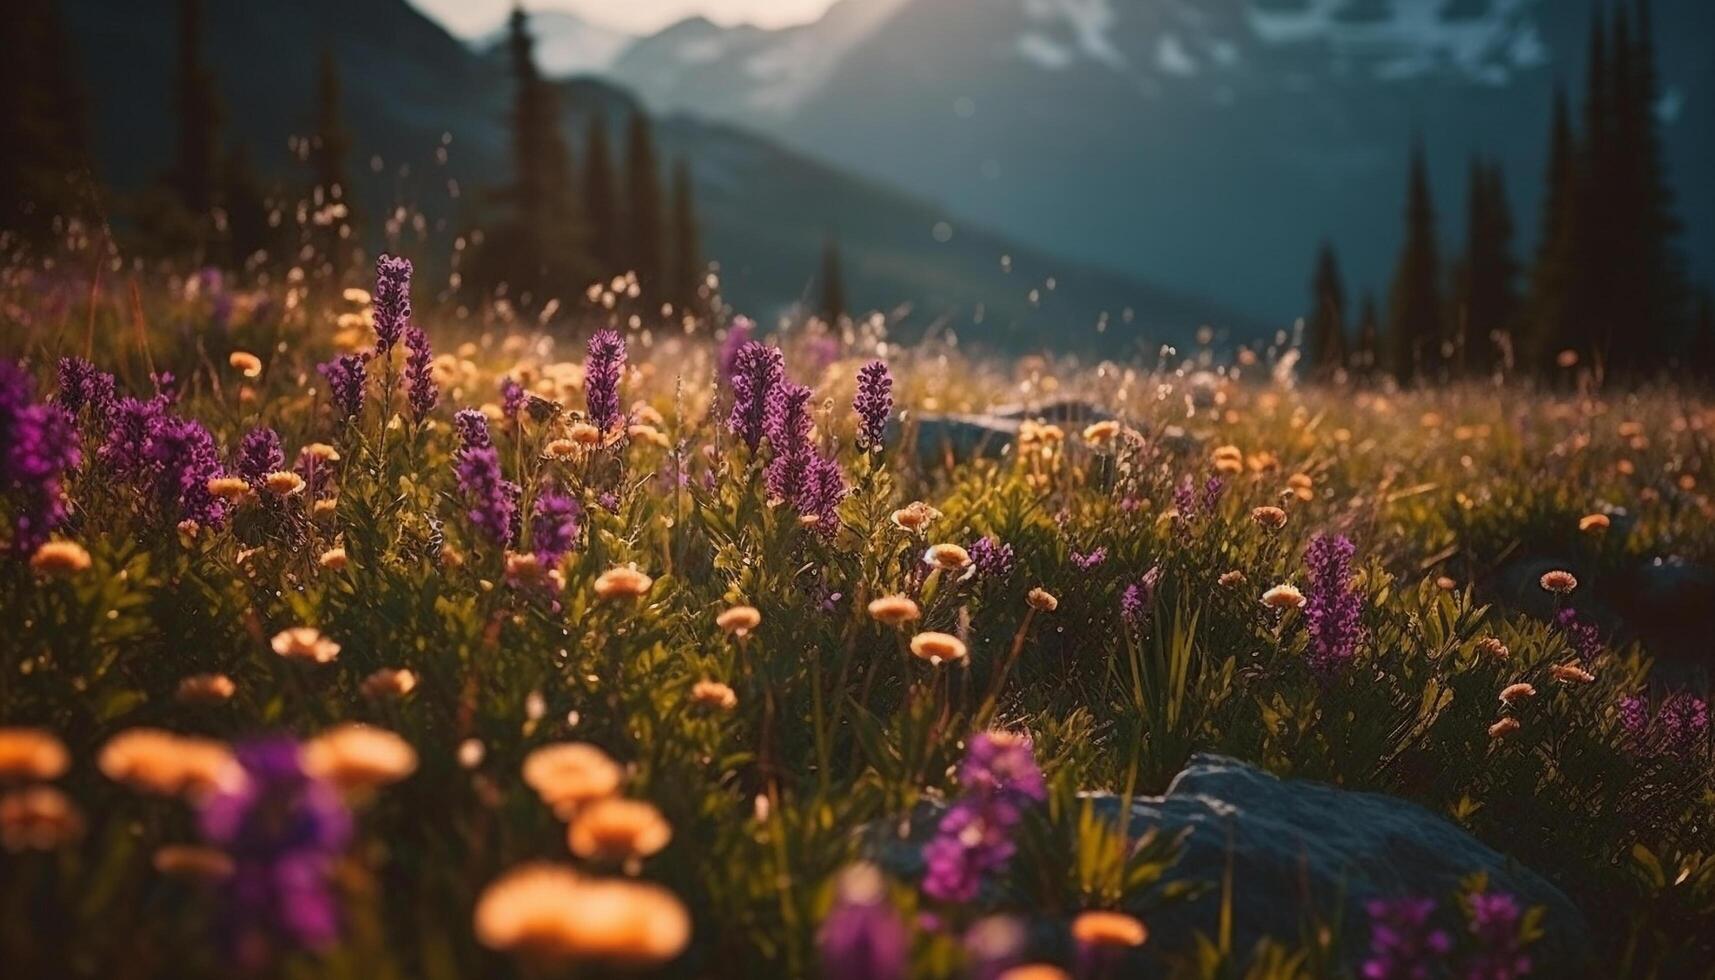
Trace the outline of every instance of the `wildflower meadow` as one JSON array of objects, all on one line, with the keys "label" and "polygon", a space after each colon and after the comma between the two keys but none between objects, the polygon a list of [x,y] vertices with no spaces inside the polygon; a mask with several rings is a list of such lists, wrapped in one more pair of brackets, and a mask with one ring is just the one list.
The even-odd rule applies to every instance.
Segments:
[{"label": "wildflower meadow", "polygon": [[624,277],[594,287],[548,324],[502,304],[462,307],[399,255],[383,256],[361,289],[300,277],[15,264],[0,291],[0,975],[11,977],[707,977],[948,978],[1706,976],[1715,960],[1715,766],[1708,712],[1711,612],[1698,578],[1715,560],[1715,404],[1692,389],[1603,390],[1475,381],[1437,390],[1294,384],[1292,342],[1123,362],[981,355],[942,337],[895,341],[888,317],[758,324],[733,315],[646,311]]}]

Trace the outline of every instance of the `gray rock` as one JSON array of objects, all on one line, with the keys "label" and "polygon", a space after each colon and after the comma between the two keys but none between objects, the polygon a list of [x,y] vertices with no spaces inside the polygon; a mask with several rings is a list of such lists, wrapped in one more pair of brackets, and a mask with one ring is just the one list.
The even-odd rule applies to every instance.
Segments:
[{"label": "gray rock", "polygon": [[[1593,953],[1584,916],[1563,892],[1540,876],[1490,848],[1450,822],[1410,802],[1380,794],[1350,791],[1306,780],[1283,779],[1231,758],[1199,753],[1173,781],[1164,797],[1133,800],[1129,830],[1136,835],[1155,827],[1170,835],[1189,830],[1181,855],[1167,880],[1205,884],[1199,897],[1137,912],[1148,921],[1152,937],[1135,969],[1144,973],[1160,966],[1159,954],[1187,950],[1196,934],[1217,936],[1222,881],[1231,853],[1235,949],[1249,951],[1264,936],[1298,947],[1308,911],[1340,927],[1339,958],[1355,973],[1368,948],[1367,899],[1409,896],[1435,897],[1455,916],[1451,903],[1463,879],[1478,871],[1487,874],[1490,889],[1514,894],[1525,907],[1542,906],[1546,911],[1546,935],[1531,949],[1537,976],[1575,976],[1587,971]],[[933,831],[941,808],[928,805],[912,817],[907,838],[879,837],[876,859],[905,878],[922,873],[917,848]],[[1111,794],[1091,794],[1098,812],[1113,818],[1123,802]]]}]

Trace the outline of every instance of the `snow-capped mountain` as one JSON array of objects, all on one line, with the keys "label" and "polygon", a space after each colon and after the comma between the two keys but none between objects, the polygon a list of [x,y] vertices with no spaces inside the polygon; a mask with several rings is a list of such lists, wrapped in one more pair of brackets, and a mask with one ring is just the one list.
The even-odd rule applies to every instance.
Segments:
[{"label": "snow-capped mountain", "polygon": [[[1238,301],[1257,312],[1285,319],[1301,310],[1310,258],[1319,238],[1333,238],[1358,286],[1384,287],[1398,239],[1406,154],[1414,132],[1428,145],[1448,249],[1459,230],[1467,158],[1477,151],[1500,159],[1510,179],[1517,223],[1527,237],[1534,226],[1552,90],[1557,79],[1579,93],[1591,7],[1587,0],[842,0],[818,23],[772,31],[688,21],[630,46],[609,68],[610,78],[640,93],[648,105],[767,130],[792,145],[937,200],[962,214],[1069,255]],[[1664,84],[1665,137],[1696,271],[1715,273],[1715,188],[1700,177],[1715,170],[1715,132],[1707,125],[1715,99],[1714,4],[1706,0],[1654,0],[1654,18]]]},{"label": "snow-capped mountain", "polygon": [[[605,73],[625,48],[638,39],[625,32],[590,22],[569,11],[550,9],[531,13],[529,24],[536,41],[535,53],[538,63],[547,75],[562,76]],[[478,50],[488,50],[504,45],[508,29],[504,23],[474,42]]]}]

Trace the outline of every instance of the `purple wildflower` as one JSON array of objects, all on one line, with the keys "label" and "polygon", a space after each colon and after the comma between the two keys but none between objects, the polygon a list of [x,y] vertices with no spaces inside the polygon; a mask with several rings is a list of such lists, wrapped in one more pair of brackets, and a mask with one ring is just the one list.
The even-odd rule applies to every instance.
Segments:
[{"label": "purple wildflower", "polygon": [[752,320],[741,315],[733,318],[722,341],[718,354],[719,381],[724,384],[729,383],[735,374],[739,352],[752,341],[755,325]]},{"label": "purple wildflower", "polygon": [[941,902],[962,903],[974,899],[986,877],[1004,869],[1017,849],[1013,837],[1028,805],[1046,800],[1046,787],[1028,738],[999,732],[979,734],[972,739],[958,774],[965,794],[943,815],[934,837],[922,849],[926,872],[921,886],[925,894]]},{"label": "purple wildflower", "polygon": [[1126,624],[1136,630],[1141,630],[1147,626],[1153,605],[1156,590],[1162,574],[1159,566],[1152,566],[1138,582],[1128,585],[1121,597],[1121,609],[1122,617]]},{"label": "purple wildflower", "polygon": [[774,392],[784,381],[784,360],[781,350],[752,341],[743,345],[736,354],[730,381],[733,392],[733,403],[728,422],[729,429],[742,440],[752,453],[756,452],[766,432],[774,400]]},{"label": "purple wildflower", "polygon": [[151,513],[165,516],[174,524],[190,521],[202,527],[218,528],[225,523],[226,504],[209,491],[208,481],[223,474],[219,450],[213,436],[202,423],[165,413],[152,422],[144,446],[144,457],[147,464],[145,493],[152,503]]},{"label": "purple wildflower", "polygon": [[1309,571],[1309,588],[1305,604],[1305,620],[1311,643],[1309,659],[1313,670],[1323,677],[1332,675],[1352,661],[1362,634],[1362,597],[1353,588],[1351,582],[1351,564],[1356,548],[1349,539],[1341,535],[1318,534],[1310,541],[1305,558]]},{"label": "purple wildflower", "polygon": [[992,536],[985,536],[972,544],[968,550],[978,576],[985,579],[1003,579],[1010,575],[1015,563],[1014,551],[1011,546]]},{"label": "purple wildflower", "polygon": [[80,358],[62,357],[58,363],[58,392],[55,400],[68,413],[75,417],[87,406],[98,420],[106,420],[113,410],[116,400],[116,383],[113,375],[101,371],[88,361]]},{"label": "purple wildflower", "polygon": [[1470,931],[1477,948],[1462,974],[1468,980],[1515,980],[1531,973],[1532,963],[1530,957],[1524,953],[1520,927],[1523,911],[1513,895],[1502,893],[1478,893],[1470,896],[1468,910]]},{"label": "purple wildflower", "polygon": [[586,407],[591,422],[604,434],[616,430],[623,422],[620,406],[620,388],[627,357],[627,350],[625,340],[614,330],[604,329],[592,336],[586,348],[585,375]]},{"label": "purple wildflower", "polygon": [[81,464],[80,444],[73,417],[59,405],[35,402],[33,381],[21,367],[9,361],[0,361],[0,499],[12,502],[11,547],[19,555],[33,553],[66,518],[62,484],[65,474]]},{"label": "purple wildflower", "polygon": [[349,420],[361,415],[363,408],[367,355],[360,353],[352,353],[339,356],[319,366],[318,370],[328,382],[331,400],[341,420]]},{"label": "purple wildflower", "polygon": [[618,514],[621,506],[621,500],[618,494],[611,489],[600,494],[597,498],[597,504],[604,510],[612,514]]},{"label": "purple wildflower", "polygon": [[491,445],[466,449],[459,455],[455,468],[461,491],[466,502],[468,519],[498,545],[505,548],[514,537],[513,525],[517,515],[518,487],[503,478],[498,450]]},{"label": "purple wildflower", "polygon": [[122,398],[116,403],[103,445],[97,450],[97,458],[117,477],[132,481],[139,479],[146,466],[144,451],[151,427],[167,413],[168,403],[164,397],[159,395],[146,401],[130,397]]},{"label": "purple wildflower", "polygon": [[1426,980],[1442,975],[1441,966],[1453,948],[1452,937],[1444,930],[1435,928],[1431,922],[1438,904],[1431,898],[1403,898],[1390,900],[1371,900],[1364,905],[1370,919],[1370,954],[1360,967],[1360,976],[1366,980]]},{"label": "purple wildflower", "polygon": [[1588,664],[1602,651],[1602,641],[1600,631],[1596,625],[1580,616],[1576,610],[1570,607],[1559,610],[1553,623],[1564,635],[1581,662]]},{"label": "purple wildflower", "polygon": [[816,936],[822,966],[821,975],[829,980],[895,980],[906,976],[909,956],[909,936],[898,914],[887,901],[884,881],[879,871],[868,865],[856,865],[842,873],[838,882],[835,901]]},{"label": "purple wildflower", "polygon": [[1657,713],[1656,724],[1659,730],[1660,742],[1669,753],[1683,758],[1690,755],[1696,747],[1707,739],[1709,728],[1709,707],[1707,701],[1688,692],[1678,692],[1665,697]]},{"label": "purple wildflower", "polygon": [[860,420],[857,441],[860,449],[877,450],[882,447],[893,402],[892,392],[893,380],[886,364],[878,360],[864,365],[859,372],[853,407]]},{"label": "purple wildflower", "polygon": [[265,967],[278,949],[324,949],[339,939],[341,910],[334,880],[335,864],[352,838],[352,819],[335,789],[303,772],[297,745],[288,739],[274,739],[237,746],[236,755],[245,779],[203,801],[197,818],[203,838],[232,857],[235,871],[223,884],[223,899],[218,906],[229,953],[246,972]]},{"label": "purple wildflower", "polygon": [[1642,695],[1626,695],[1621,698],[1618,704],[1618,715],[1622,731],[1630,742],[1635,744],[1640,743],[1646,738],[1651,720],[1650,705],[1647,697]]},{"label": "purple wildflower", "polygon": [[404,340],[407,350],[405,373],[407,385],[407,400],[414,420],[420,424],[433,410],[439,401],[439,390],[432,371],[432,351],[426,331],[413,325],[405,331]]},{"label": "purple wildflower", "polygon": [[508,419],[517,421],[524,409],[526,400],[526,393],[522,385],[516,380],[510,376],[506,376],[501,379],[499,386],[502,402],[502,414]]},{"label": "purple wildflower", "polygon": [[376,262],[376,288],[373,300],[374,329],[377,337],[377,350],[384,358],[399,341],[410,322],[412,314],[410,295],[412,263],[404,258],[382,254]]},{"label": "purple wildflower", "polygon": [[1090,572],[1107,561],[1108,552],[1105,547],[1099,546],[1086,553],[1071,552],[1070,559],[1073,565],[1081,571]]},{"label": "purple wildflower", "polygon": [[461,450],[466,452],[491,446],[492,442],[488,419],[480,410],[467,408],[457,412],[454,417],[454,429],[459,438]]},{"label": "purple wildflower", "polygon": [[537,498],[532,512],[531,533],[534,552],[543,566],[554,567],[575,545],[579,532],[579,522],[582,512],[577,502],[568,495],[552,487],[544,489]]},{"label": "purple wildflower", "polygon": [[774,388],[765,419],[765,431],[772,450],[772,456],[766,470],[767,493],[773,498],[796,504],[803,493],[814,453],[809,441],[813,424],[810,412],[811,388],[785,382]]},{"label": "purple wildflower", "polygon": [[1226,489],[1226,482],[1219,475],[1211,475],[1201,489],[1198,505],[1199,513],[1206,514],[1212,512],[1217,506]]},{"label": "purple wildflower", "polygon": [[241,440],[235,466],[238,474],[254,487],[260,487],[268,474],[282,469],[284,465],[284,454],[280,437],[272,428],[258,427],[247,432]]},{"label": "purple wildflower", "polygon": [[1191,477],[1186,476],[1175,487],[1173,493],[1174,509],[1180,519],[1186,521],[1194,519],[1197,514],[1197,497]]},{"label": "purple wildflower", "polygon": [[800,515],[811,522],[817,531],[825,536],[834,534],[839,525],[837,510],[848,490],[840,463],[834,458],[817,455],[810,466],[804,490],[797,504]]}]

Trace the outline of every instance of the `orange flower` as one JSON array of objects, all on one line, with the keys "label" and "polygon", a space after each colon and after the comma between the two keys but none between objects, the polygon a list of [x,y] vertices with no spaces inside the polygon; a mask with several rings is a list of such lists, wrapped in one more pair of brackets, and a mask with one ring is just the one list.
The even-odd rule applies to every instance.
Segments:
[{"label": "orange flower", "polygon": [[576,856],[586,859],[629,860],[651,856],[666,846],[672,837],[671,827],[656,807],[644,801],[608,798],[594,802],[578,811],[568,827],[568,846]]},{"label": "orange flower", "polygon": [[1251,513],[1252,519],[1259,525],[1269,530],[1278,530],[1284,526],[1288,518],[1286,511],[1280,507],[1264,505],[1254,508]]},{"label": "orange flower", "polygon": [[271,647],[276,654],[287,659],[320,664],[330,663],[338,657],[341,649],[340,645],[325,637],[317,630],[311,627],[294,627],[281,631],[272,638]]},{"label": "orange flower", "polygon": [[1486,636],[1478,641],[1475,648],[1478,653],[1495,659],[1507,659],[1510,655],[1510,651],[1498,637]]},{"label": "orange flower", "polygon": [[381,668],[370,674],[361,684],[361,690],[365,696],[376,700],[401,697],[411,692],[417,686],[417,677],[410,669]]},{"label": "orange flower", "polygon": [[236,685],[228,675],[217,673],[207,673],[188,676],[182,679],[177,688],[176,698],[180,703],[212,705],[224,703],[230,700],[236,692]]},{"label": "orange flower", "polygon": [[587,743],[569,742],[547,745],[532,751],[524,760],[522,773],[525,782],[535,790],[543,802],[564,818],[586,804],[614,795],[621,785],[622,770],[603,750]]},{"label": "orange flower", "polygon": [[135,791],[164,796],[199,796],[238,785],[245,777],[226,744],[205,738],[177,735],[163,730],[139,727],[126,730],[109,739],[97,756],[97,767],[110,779],[125,784]]},{"label": "orange flower", "polygon": [[595,425],[585,422],[576,422],[568,427],[568,435],[571,442],[580,447],[589,448],[600,446],[603,440],[601,430]]},{"label": "orange flower", "polygon": [[72,541],[50,541],[41,545],[30,558],[31,569],[43,574],[58,576],[69,576],[88,570],[91,566],[91,557],[83,547]]},{"label": "orange flower", "polygon": [[263,369],[263,363],[257,355],[244,351],[234,351],[229,356],[229,365],[240,372],[244,377],[253,379],[259,377]]},{"label": "orange flower", "polygon": [[1032,608],[1042,612],[1054,612],[1058,606],[1058,599],[1043,588],[1038,587],[1030,590],[1026,597],[1027,604]]},{"label": "orange flower", "polygon": [[322,462],[337,462],[342,458],[336,448],[327,444],[318,442],[306,444],[300,451],[300,456]]},{"label": "orange flower", "polygon": [[234,872],[234,862],[227,854],[215,848],[191,845],[164,845],[156,850],[152,857],[152,865],[158,873],[171,877],[215,881],[229,877]]},{"label": "orange flower", "polygon": [[945,633],[930,631],[926,631],[913,636],[910,647],[914,655],[937,665],[946,662],[963,661],[967,655],[966,644],[956,637]]},{"label": "orange flower", "polygon": [[894,511],[891,516],[893,523],[902,529],[915,533],[925,530],[928,525],[940,517],[941,513],[933,507],[920,501],[915,501],[900,509]]},{"label": "orange flower", "polygon": [[1564,570],[1552,570],[1542,575],[1540,579],[1540,585],[1544,590],[1561,595],[1569,594],[1577,588],[1578,582],[1573,574]]},{"label": "orange flower", "polygon": [[8,852],[18,852],[26,850],[49,851],[74,841],[82,835],[84,828],[82,815],[74,803],[61,790],[48,786],[34,786],[0,795],[0,845]]},{"label": "orange flower", "polygon": [[1509,705],[1523,699],[1534,697],[1537,692],[1533,685],[1521,682],[1509,685],[1501,691],[1499,698],[1502,703]]},{"label": "orange flower", "polygon": [[1611,525],[1611,521],[1608,515],[1600,513],[1592,513],[1581,518],[1578,525],[1581,532],[1599,532],[1607,530]]},{"label": "orange flower", "polygon": [[950,572],[963,571],[971,565],[971,558],[966,549],[959,545],[951,543],[940,543],[929,547],[924,556],[924,562],[933,567]]},{"label": "orange flower", "polygon": [[1042,963],[1032,963],[1008,968],[999,974],[995,980],[1071,980],[1071,975],[1058,966]]},{"label": "orange flower", "polygon": [[628,598],[637,598],[646,594],[652,586],[653,580],[646,574],[631,566],[621,566],[610,569],[599,576],[594,585],[595,594],[601,599]]},{"label": "orange flower", "polygon": [[716,681],[703,680],[695,683],[692,688],[691,697],[693,704],[706,709],[725,711],[730,711],[737,706],[737,696],[730,686]]},{"label": "orange flower", "polygon": [[1104,948],[1118,948],[1137,947],[1144,944],[1148,936],[1147,927],[1139,919],[1123,913],[1107,911],[1085,911],[1075,919],[1071,928],[1073,937],[1080,945]]},{"label": "orange flower", "polygon": [[1121,433],[1121,424],[1115,420],[1105,420],[1096,422],[1086,427],[1081,434],[1084,441],[1093,445],[1104,445],[1114,440]]},{"label": "orange flower", "polygon": [[224,476],[211,478],[207,481],[206,488],[211,495],[230,502],[240,500],[249,494],[251,490],[249,483],[241,477]]},{"label": "orange flower", "polygon": [[1516,718],[1508,716],[1498,720],[1488,728],[1488,733],[1491,738],[1496,739],[1510,735],[1516,732],[1521,728],[1521,724]]},{"label": "orange flower", "polygon": [[867,608],[871,617],[877,621],[889,625],[897,626],[918,620],[922,614],[916,602],[907,596],[901,595],[878,597],[869,603]]},{"label": "orange flower", "polygon": [[371,789],[399,781],[416,770],[417,754],[410,744],[393,732],[356,723],[346,723],[327,730],[304,744],[302,751],[302,764],[307,773],[330,782],[346,791]]},{"label": "orange flower", "polygon": [[321,567],[334,571],[344,570],[348,565],[348,557],[345,547],[335,547],[325,551],[320,555],[318,562]]},{"label": "orange flower", "polygon": [[538,863],[517,867],[489,885],[479,899],[474,916],[474,934],[483,945],[541,963],[593,960],[638,967],[660,966],[678,956],[690,939],[690,917],[676,896],[657,885],[620,880],[589,880],[562,866]]},{"label": "orange flower", "polygon": [[1218,578],[1217,583],[1224,588],[1231,588],[1236,587],[1244,583],[1246,579],[1244,572],[1237,570],[1231,570],[1224,573]]},{"label": "orange flower", "polygon": [[1594,674],[1575,664],[1557,664],[1550,667],[1550,675],[1557,681],[1564,683],[1592,683],[1596,679]]},{"label": "orange flower", "polygon": [[759,626],[762,618],[760,612],[752,606],[738,605],[727,609],[718,614],[715,620],[718,627],[728,634],[743,637]]},{"label": "orange flower", "polygon": [[268,474],[264,479],[264,486],[269,492],[281,497],[294,495],[302,491],[305,485],[303,478],[293,471],[278,471]]},{"label": "orange flower", "polygon": [[69,766],[69,754],[59,738],[46,730],[26,727],[0,728],[0,781],[53,780],[63,774]]},{"label": "orange flower", "polygon": [[1266,591],[1261,597],[1261,601],[1264,605],[1277,609],[1295,608],[1302,607],[1306,600],[1301,591],[1291,584],[1280,584]]}]

